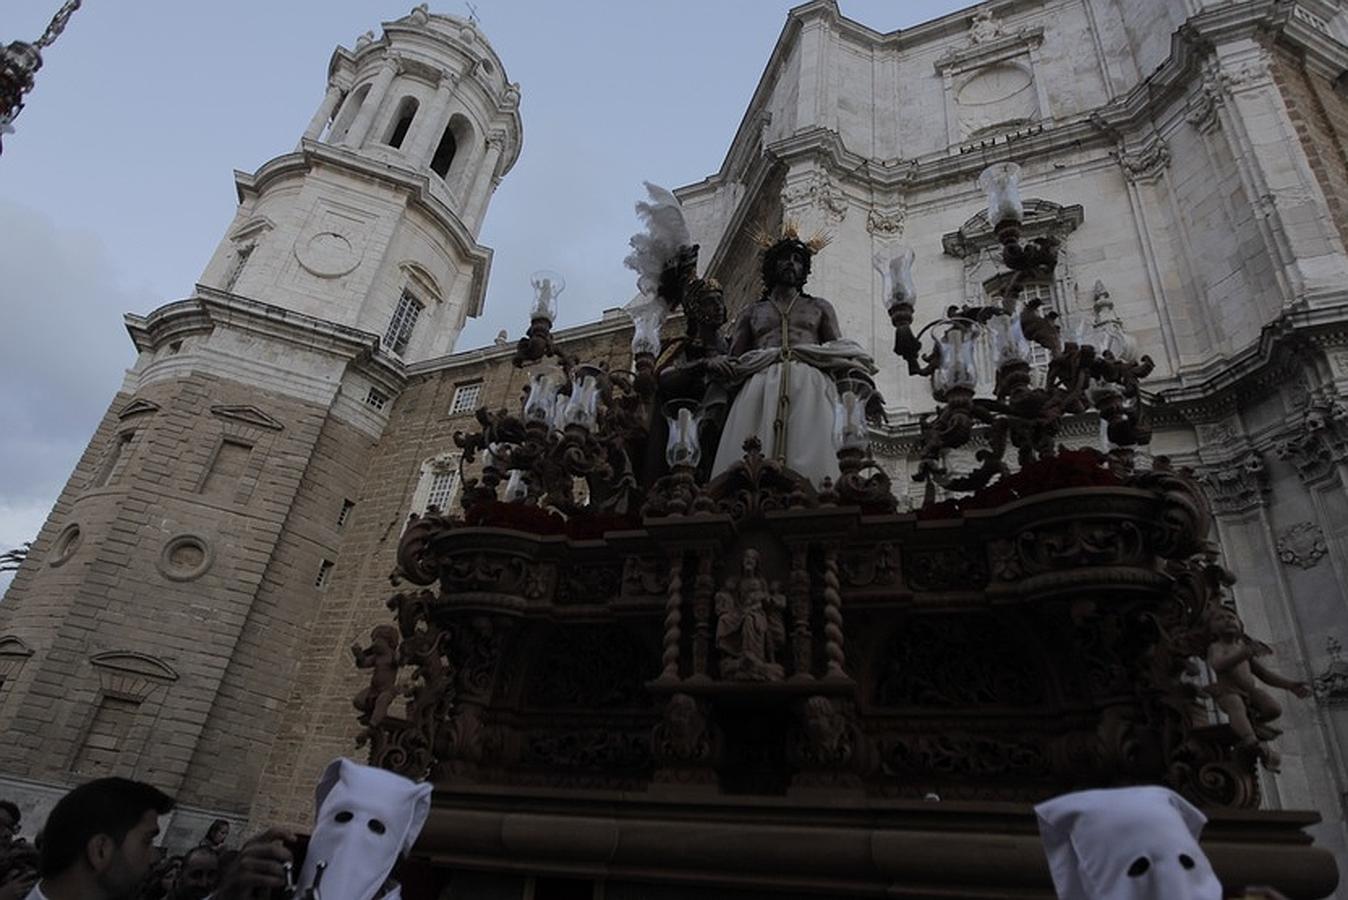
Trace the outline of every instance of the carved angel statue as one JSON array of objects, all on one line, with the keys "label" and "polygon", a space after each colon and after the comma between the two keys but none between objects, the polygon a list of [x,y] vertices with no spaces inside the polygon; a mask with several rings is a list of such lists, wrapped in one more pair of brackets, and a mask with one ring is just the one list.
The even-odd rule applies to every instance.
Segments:
[{"label": "carved angel statue", "polygon": [[1269,771],[1278,772],[1281,758],[1266,742],[1282,733],[1270,724],[1280,716],[1282,711],[1277,701],[1257,683],[1256,679],[1268,685],[1286,690],[1303,699],[1311,696],[1310,684],[1288,678],[1266,667],[1259,659],[1272,653],[1269,646],[1248,636],[1239,615],[1231,607],[1217,606],[1208,615],[1206,659],[1216,678],[1204,690],[1227,716],[1242,745],[1254,751]]},{"label": "carved angel statue", "polygon": [[398,670],[397,650],[400,639],[398,629],[391,625],[378,625],[371,630],[371,646],[363,648],[357,642],[351,647],[357,668],[372,669],[369,685],[353,699],[353,706],[362,713],[361,720],[371,728],[377,728],[382,722],[395,695]]},{"label": "carved angel statue", "polygon": [[772,681],[782,679],[784,668],[776,661],[778,650],[785,644],[785,626],[783,614],[786,604],[785,596],[773,589],[759,571],[759,552],[748,548],[742,556],[740,577],[727,580],[725,588],[716,593],[717,630],[716,645],[721,654],[720,671],[723,678]]}]

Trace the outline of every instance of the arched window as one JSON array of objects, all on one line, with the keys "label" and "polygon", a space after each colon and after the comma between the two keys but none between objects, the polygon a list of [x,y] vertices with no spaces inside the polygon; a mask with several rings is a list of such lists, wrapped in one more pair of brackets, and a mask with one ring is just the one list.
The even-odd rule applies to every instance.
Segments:
[{"label": "arched window", "polygon": [[456,142],[452,126],[447,126],[434,153],[430,166],[432,170],[444,180],[447,175],[457,150]]},{"label": "arched window", "polygon": [[358,88],[348,96],[341,106],[341,110],[331,127],[328,137],[330,143],[339,143],[345,138],[371,88],[368,83]]},{"label": "arched window", "polygon": [[416,98],[406,95],[400,102],[396,113],[389,127],[385,142],[389,146],[400,149],[418,109],[419,104]]},{"label": "arched window", "polygon": [[459,175],[473,145],[473,128],[468,119],[462,114],[455,114],[451,118],[436,150],[431,163],[432,170],[448,183],[452,183]]}]

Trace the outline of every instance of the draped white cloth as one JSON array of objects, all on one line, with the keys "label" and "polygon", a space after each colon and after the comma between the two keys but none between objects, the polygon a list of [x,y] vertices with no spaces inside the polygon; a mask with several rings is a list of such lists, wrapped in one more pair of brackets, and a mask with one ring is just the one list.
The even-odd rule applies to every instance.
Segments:
[{"label": "draped white cloth", "polygon": [[[872,360],[856,341],[841,339],[824,343],[792,346],[789,361],[784,362],[781,348],[773,347],[749,351],[736,359],[736,377],[746,378],[730,408],[712,468],[713,479],[742,458],[744,440],[755,435],[762,441],[764,455],[770,458],[784,457],[786,466],[818,485],[826,475],[836,480],[839,474],[833,435],[833,423],[837,396],[834,379],[850,370],[877,371]],[[784,377],[787,381],[785,453],[775,446],[775,425],[779,412],[779,399]]]}]

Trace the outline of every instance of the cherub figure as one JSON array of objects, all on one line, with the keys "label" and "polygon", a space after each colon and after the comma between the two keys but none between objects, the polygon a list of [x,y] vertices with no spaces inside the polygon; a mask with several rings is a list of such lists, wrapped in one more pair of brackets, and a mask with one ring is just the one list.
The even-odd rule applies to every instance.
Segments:
[{"label": "cherub figure", "polygon": [[361,722],[372,728],[377,728],[387,715],[388,708],[395,696],[398,669],[397,650],[399,642],[399,630],[391,625],[378,625],[371,630],[371,646],[362,649],[359,643],[353,643],[351,648],[358,669],[373,669],[369,684],[353,700],[353,706],[362,713]]},{"label": "cherub figure", "polygon": [[1278,772],[1281,758],[1266,742],[1281,733],[1269,724],[1281,715],[1281,706],[1256,680],[1289,691],[1303,699],[1310,696],[1311,689],[1308,683],[1287,678],[1268,668],[1258,658],[1272,654],[1271,647],[1246,635],[1242,622],[1235,610],[1226,606],[1216,606],[1208,615],[1208,645],[1205,658],[1215,674],[1215,681],[1204,689],[1227,716],[1242,745],[1253,750],[1269,771]]}]

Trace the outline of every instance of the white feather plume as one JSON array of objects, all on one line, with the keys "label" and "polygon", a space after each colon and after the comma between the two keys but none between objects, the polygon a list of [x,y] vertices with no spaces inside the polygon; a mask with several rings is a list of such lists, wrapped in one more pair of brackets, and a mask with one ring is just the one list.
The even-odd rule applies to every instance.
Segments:
[{"label": "white feather plume", "polygon": [[680,248],[691,244],[691,238],[679,201],[668,189],[644,181],[650,201],[639,201],[636,205],[636,212],[646,225],[646,231],[633,235],[629,242],[634,251],[624,259],[624,264],[638,273],[638,288],[644,295],[655,296],[661,273],[667,263],[675,257]]}]

